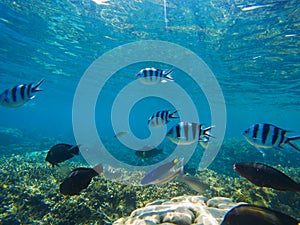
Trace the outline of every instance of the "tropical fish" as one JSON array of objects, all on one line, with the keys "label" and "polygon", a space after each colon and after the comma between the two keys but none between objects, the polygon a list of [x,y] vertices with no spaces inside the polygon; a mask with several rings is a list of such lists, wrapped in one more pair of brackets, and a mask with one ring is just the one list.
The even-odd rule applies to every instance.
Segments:
[{"label": "tropical fish", "polygon": [[299,225],[300,223],[295,219],[287,215],[277,211],[268,208],[251,205],[243,204],[242,204],[233,208],[229,211],[228,211],[223,220],[221,224],[222,225]]},{"label": "tropical fish", "polygon": [[196,191],[202,193],[206,190],[209,189],[209,185],[207,184],[197,177],[184,175],[183,166],[183,159],[176,159],[172,161],[155,168],[147,173],[143,178],[141,182],[142,185],[147,185],[152,184],[161,185],[165,183],[169,182],[175,179],[176,177],[180,181],[186,183],[191,189]]},{"label": "tropical fish", "polygon": [[209,185],[197,177],[194,176],[180,175],[178,176],[178,180],[187,184],[190,188],[191,189],[199,193],[203,193],[210,188]]},{"label": "tropical fish", "polygon": [[7,89],[2,93],[0,95],[0,105],[6,107],[13,108],[21,106],[27,102],[28,101],[34,98],[36,93],[41,91],[43,91],[39,89],[39,87],[42,83],[45,80],[41,79],[38,83],[34,84],[35,83],[17,85],[9,89]]},{"label": "tropical fish", "polygon": [[258,9],[262,8],[271,7],[275,5],[273,4],[268,4],[266,5],[254,5],[244,6],[246,7],[240,6],[239,8],[243,11],[249,11]]},{"label": "tropical fish", "polygon": [[118,133],[114,135],[114,137],[119,138],[124,136],[130,133],[127,131],[120,131],[122,132],[118,132]]},{"label": "tropical fish", "polygon": [[111,179],[117,179],[121,177],[122,177],[122,173],[121,171],[116,169],[109,165],[103,165],[103,174],[106,178]]},{"label": "tropical fish", "polygon": [[300,140],[300,136],[288,137],[286,135],[288,131],[280,128],[274,125],[261,123],[262,124],[255,124],[253,125],[243,132],[243,135],[249,143],[259,150],[263,155],[264,157],[265,153],[262,149],[270,148],[274,148],[283,149],[283,144],[288,144],[300,152],[300,148],[296,145],[291,142],[291,141],[296,140]]},{"label": "tropical fish", "polygon": [[300,192],[300,184],[296,182],[286,175],[278,170],[270,166],[261,163],[251,162],[247,162],[243,163],[236,163],[233,167],[235,171],[243,177],[247,179],[254,184],[261,187],[265,187],[272,188],[277,190],[286,191]]},{"label": "tropical fish", "polygon": [[110,5],[109,2],[111,0],[91,0],[94,2],[98,5],[102,5],[109,6]]},{"label": "tropical fish", "polygon": [[157,128],[162,126],[168,123],[171,119],[178,118],[180,117],[175,116],[173,115],[177,113],[177,110],[176,110],[173,112],[172,112],[169,110],[163,110],[161,111],[156,112],[149,118],[148,123],[151,127],[153,127]]},{"label": "tropical fish", "polygon": [[59,165],[57,164],[65,161],[73,157],[75,156],[73,155],[79,155],[79,145],[75,146],[74,146],[67,144],[57,144],[52,147],[51,147],[46,156],[45,161],[48,161],[54,168],[55,164],[57,166]]},{"label": "tropical fish", "polygon": [[183,173],[183,159],[175,159],[173,160],[155,168],[147,173],[146,174],[142,179],[141,182],[142,185],[156,184],[160,185],[167,182],[171,181],[178,175],[182,173]]},{"label": "tropical fish", "polygon": [[189,145],[198,141],[201,142],[207,143],[212,136],[211,136],[209,132],[213,127],[213,126],[208,127],[206,128],[202,128],[202,125],[197,123],[187,122],[179,122],[179,123],[175,125],[168,131],[167,136],[173,143],[180,145]]},{"label": "tropical fish", "polygon": [[150,148],[150,150],[141,150],[135,151],[135,155],[140,158],[145,159],[147,159],[155,157],[158,155],[163,154],[163,149],[159,149],[154,147],[155,148]]},{"label": "tropical fish", "polygon": [[160,69],[152,68],[145,68],[141,70],[140,71],[136,76],[142,83],[147,84],[157,84],[161,82],[164,83],[168,81],[174,81],[174,80],[171,76],[173,69],[166,71]]},{"label": "tropical fish", "polygon": [[82,190],[87,188],[91,181],[93,177],[97,176],[97,175],[103,171],[103,168],[101,163],[93,168],[82,168],[82,167],[74,169],[68,176],[60,185],[60,193],[64,195],[79,195]]}]

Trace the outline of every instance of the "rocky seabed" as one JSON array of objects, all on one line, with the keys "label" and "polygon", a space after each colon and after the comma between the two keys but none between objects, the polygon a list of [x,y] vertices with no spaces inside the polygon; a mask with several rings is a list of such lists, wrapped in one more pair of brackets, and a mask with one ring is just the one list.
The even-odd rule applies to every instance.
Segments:
[{"label": "rocky seabed", "polygon": [[226,213],[233,207],[242,203],[233,203],[232,199],[221,197],[216,197],[208,199],[203,196],[179,196],[181,197],[176,197],[169,200],[158,200],[154,202],[147,204],[145,207],[134,210],[129,217],[125,218],[121,218],[114,222],[113,225],[157,225],[155,224],[166,225],[176,224],[185,225],[219,225],[223,219]]}]

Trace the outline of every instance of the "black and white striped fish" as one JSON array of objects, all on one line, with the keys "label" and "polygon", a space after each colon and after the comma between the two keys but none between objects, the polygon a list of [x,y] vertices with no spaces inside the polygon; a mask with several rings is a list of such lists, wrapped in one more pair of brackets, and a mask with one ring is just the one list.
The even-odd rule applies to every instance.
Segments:
[{"label": "black and white striped fish", "polygon": [[212,126],[205,128],[203,128],[201,124],[190,122],[180,122],[174,126],[168,131],[167,136],[173,143],[180,145],[189,145],[196,142],[202,142],[207,143],[212,136],[211,137],[210,130],[214,127]]},{"label": "black and white striped fish", "polygon": [[253,125],[243,132],[243,135],[249,143],[255,147],[264,155],[265,155],[263,149],[270,148],[277,148],[282,149],[284,144],[288,144],[300,152],[300,148],[296,145],[291,142],[291,141],[296,140],[300,140],[300,136],[290,137],[285,136],[289,132],[271,124],[267,124],[261,123],[259,124],[255,124]]},{"label": "black and white striped fish", "polygon": [[38,82],[39,83],[33,84],[35,83],[17,85],[9,89],[7,89],[1,94],[0,95],[0,105],[6,107],[13,108],[21,106],[24,104],[28,101],[34,98],[36,93],[40,91],[39,87],[43,81],[43,79]]},{"label": "black and white striped fish", "polygon": [[161,82],[166,83],[164,82],[170,81],[174,81],[174,80],[171,75],[173,69],[166,71],[160,69],[154,68],[145,68],[141,70],[140,71],[136,76],[142,83],[151,85],[152,84],[157,84]]},{"label": "black and white striped fish", "polygon": [[153,127],[157,128],[162,126],[166,124],[172,120],[170,119],[180,118],[174,115],[175,114],[177,113],[177,110],[173,112],[172,112],[169,110],[163,110],[161,111],[155,112],[148,120],[148,124],[152,127]]}]

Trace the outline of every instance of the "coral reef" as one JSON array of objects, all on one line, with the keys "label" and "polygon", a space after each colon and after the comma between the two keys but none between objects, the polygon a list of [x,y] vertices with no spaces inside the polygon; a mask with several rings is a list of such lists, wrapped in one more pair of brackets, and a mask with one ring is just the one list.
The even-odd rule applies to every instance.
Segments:
[{"label": "coral reef", "polygon": [[[90,224],[111,224],[120,218],[128,216],[135,210],[159,199],[171,199],[180,196],[190,196],[199,194],[183,183],[175,181],[159,186],[152,185],[146,186],[130,186],[114,182],[102,176],[95,177],[89,186],[79,196],[65,197],[59,193],[59,184],[72,169],[81,166],[88,166],[79,159],[75,158],[63,163],[58,167],[53,168],[45,161],[46,151],[31,152],[38,147],[31,144],[30,152],[21,154],[5,155],[0,155],[0,199],[2,207],[0,209],[0,224]],[[211,167],[196,173],[195,175],[201,177],[203,181],[210,184],[210,189],[203,194],[207,199],[213,199],[216,195],[231,199],[235,202],[243,202],[270,207],[275,210],[281,211],[294,217],[300,219],[300,213],[299,209],[300,199],[297,193],[275,191],[271,189],[257,187],[245,179],[240,177],[232,171],[231,159],[227,154],[215,160]],[[275,166],[297,180],[297,176],[300,172],[300,168],[283,165]],[[215,203],[211,200],[205,203],[215,207]],[[223,169],[227,173],[220,173]],[[125,177],[121,179],[131,179]]]},{"label": "coral reef", "polygon": [[228,198],[216,197],[208,200],[203,196],[179,196],[181,197],[176,197],[169,200],[159,200],[148,204],[144,207],[133,211],[128,218],[121,218],[114,222],[113,225],[147,224],[151,225],[167,223],[168,224],[173,224],[188,225],[192,224],[203,225],[216,225],[220,224],[227,211],[236,205]]}]

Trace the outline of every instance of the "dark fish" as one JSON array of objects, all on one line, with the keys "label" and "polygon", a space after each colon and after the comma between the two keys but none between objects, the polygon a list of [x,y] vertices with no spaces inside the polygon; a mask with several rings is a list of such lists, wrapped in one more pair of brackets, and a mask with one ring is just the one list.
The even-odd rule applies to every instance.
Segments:
[{"label": "dark fish", "polygon": [[79,155],[79,145],[75,146],[74,146],[67,144],[57,144],[50,148],[50,149],[48,152],[45,160],[49,162],[53,166],[58,166],[58,162],[59,163],[63,162],[73,157],[75,156],[73,155]]},{"label": "dark fish", "polygon": [[151,127],[153,127],[157,128],[162,126],[166,124],[172,120],[170,119],[178,118],[180,118],[174,115],[175,114],[177,113],[177,110],[173,112],[172,112],[169,110],[164,110],[156,112],[149,118],[148,123]]},{"label": "dark fish", "polygon": [[154,149],[146,150],[141,150],[135,151],[135,155],[140,158],[145,159],[147,159],[155,157],[158,155],[163,154],[163,149],[152,148]]},{"label": "dark fish", "polygon": [[97,176],[97,175],[103,171],[103,169],[102,164],[100,164],[93,168],[77,168],[72,171],[69,175],[60,185],[60,193],[64,195],[71,195],[69,196],[75,195],[79,195],[82,190],[87,188],[91,181],[93,177]]},{"label": "dark fish", "polygon": [[249,143],[255,147],[264,155],[265,155],[263,149],[270,148],[274,148],[283,149],[283,145],[288,144],[300,152],[300,148],[296,145],[291,142],[291,141],[296,140],[300,140],[300,136],[290,137],[285,136],[287,135],[288,131],[280,128],[271,124],[266,124],[262,123],[260,124],[255,124],[253,125],[243,132],[243,135]]},{"label": "dark fish", "polygon": [[286,191],[300,192],[300,185],[283,173],[274,168],[267,165],[260,163],[250,162],[247,162],[243,163],[238,163],[234,164],[233,169],[243,177],[247,179],[254,184],[261,187],[267,187],[272,188],[277,190]]},{"label": "dark fish", "polygon": [[5,107],[13,108],[21,106],[27,102],[28,101],[34,98],[36,93],[41,91],[43,91],[39,89],[39,87],[44,80],[43,79],[38,82],[39,83],[33,84],[35,83],[17,85],[9,89],[7,89],[2,93],[0,95],[0,105],[4,106]]},{"label": "dark fish", "polygon": [[119,132],[113,136],[116,138],[119,138],[124,136],[130,133],[127,131],[122,131],[120,132]]},{"label": "dark fish", "polygon": [[180,145],[189,145],[196,142],[208,142],[210,137],[212,137],[209,133],[213,126],[207,127],[208,128],[203,128],[201,124],[189,122],[180,122],[174,126],[168,131],[167,136],[173,143]]},{"label": "dark fish", "polygon": [[242,204],[231,209],[225,216],[221,224],[222,225],[300,225],[299,221],[287,215],[277,211],[263,207],[256,206],[252,205]]},{"label": "dark fish", "polygon": [[145,68],[141,70],[136,76],[142,83],[147,84],[157,84],[161,82],[167,82],[167,80],[172,81],[174,80],[171,76],[173,69],[166,71],[160,69],[152,68]]}]

